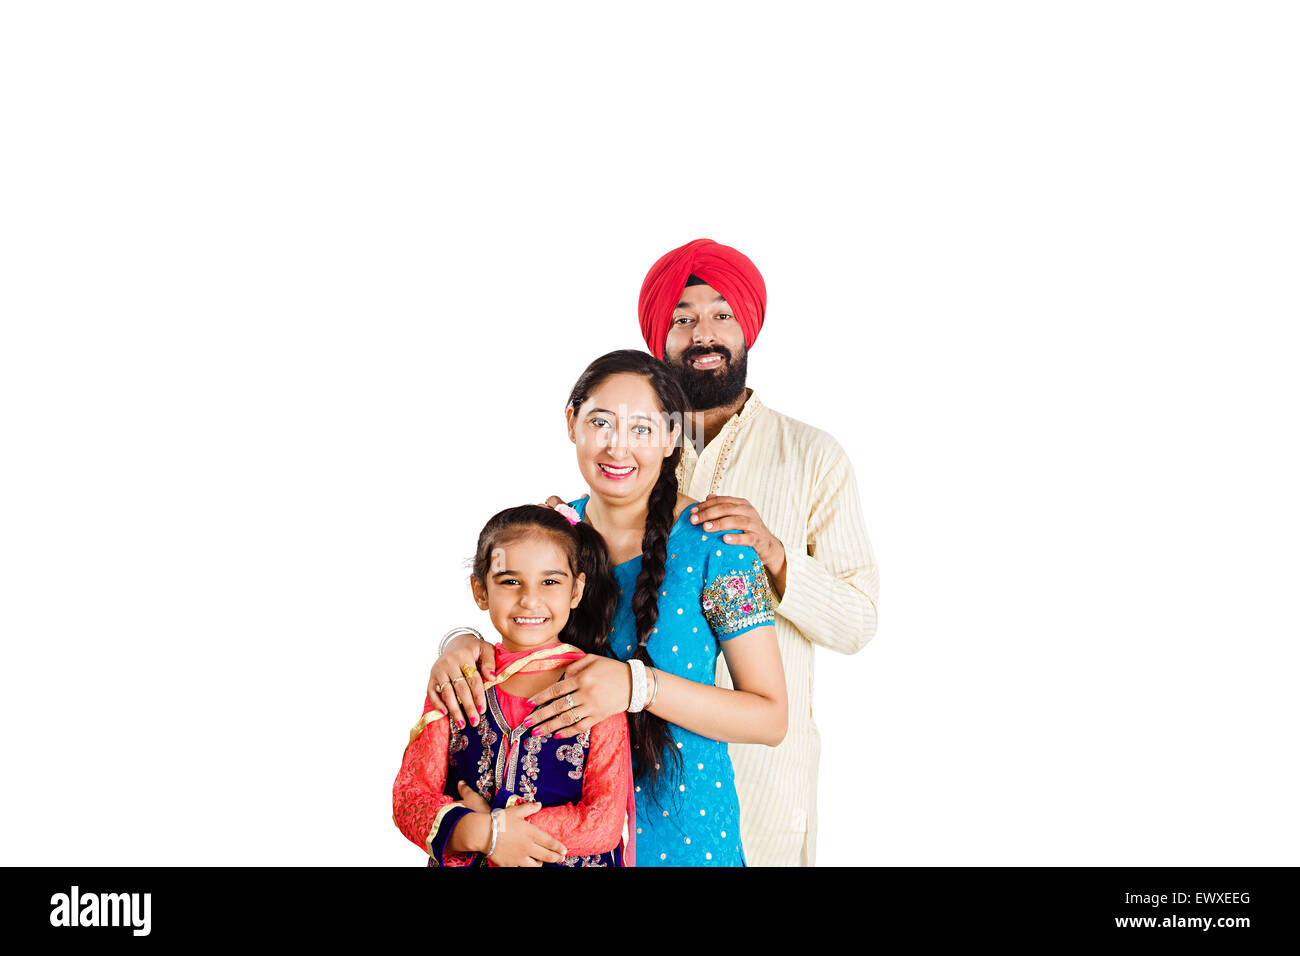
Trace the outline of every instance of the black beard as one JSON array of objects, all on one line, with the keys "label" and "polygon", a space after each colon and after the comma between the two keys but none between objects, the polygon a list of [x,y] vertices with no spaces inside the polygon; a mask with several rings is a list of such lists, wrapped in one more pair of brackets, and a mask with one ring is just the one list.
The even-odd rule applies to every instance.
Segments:
[{"label": "black beard", "polygon": [[[678,364],[669,362],[665,353],[665,361],[676,370],[692,411],[700,411],[727,406],[735,402],[744,393],[747,370],[747,349],[743,350],[738,359],[734,360],[730,350],[721,346],[693,347],[684,350]],[[699,370],[691,367],[690,362],[695,358],[714,353],[722,355],[725,363],[718,368],[710,370]]]}]

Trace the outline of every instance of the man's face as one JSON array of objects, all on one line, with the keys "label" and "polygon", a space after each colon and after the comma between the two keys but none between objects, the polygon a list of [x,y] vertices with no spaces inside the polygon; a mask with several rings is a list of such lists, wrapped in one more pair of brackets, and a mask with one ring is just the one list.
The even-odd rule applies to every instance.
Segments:
[{"label": "man's face", "polygon": [[664,361],[677,370],[691,407],[700,411],[727,405],[735,401],[744,391],[747,365],[747,351],[742,330],[726,301],[716,290],[707,285],[691,285],[683,290],[675,309],[665,344]]}]

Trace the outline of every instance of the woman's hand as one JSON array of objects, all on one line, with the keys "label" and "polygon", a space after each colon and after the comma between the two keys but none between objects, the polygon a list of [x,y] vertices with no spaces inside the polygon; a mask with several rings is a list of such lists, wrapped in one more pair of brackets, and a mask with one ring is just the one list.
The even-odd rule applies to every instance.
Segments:
[{"label": "woman's hand", "polygon": [[527,822],[526,818],[542,808],[540,803],[520,803],[506,809],[500,815],[496,848],[489,858],[495,865],[505,867],[540,866],[544,863],[559,863],[564,861],[567,851],[561,843],[541,829]]},{"label": "woman's hand", "polygon": [[[495,661],[493,646],[466,632],[453,638],[431,669],[427,692],[435,708],[457,724],[459,729],[464,729],[467,714],[470,725],[477,726],[480,717],[486,710],[486,700],[483,681],[492,677]],[[462,671],[462,667],[469,667],[469,677]]]},{"label": "woman's hand", "polygon": [[631,701],[632,683],[630,667],[625,663],[598,655],[589,654],[567,667],[564,679],[546,688],[530,699],[538,707],[525,721],[525,726],[533,726],[533,735],[552,734],[558,738],[572,737],[591,729],[595,724],[615,714],[626,711]]}]

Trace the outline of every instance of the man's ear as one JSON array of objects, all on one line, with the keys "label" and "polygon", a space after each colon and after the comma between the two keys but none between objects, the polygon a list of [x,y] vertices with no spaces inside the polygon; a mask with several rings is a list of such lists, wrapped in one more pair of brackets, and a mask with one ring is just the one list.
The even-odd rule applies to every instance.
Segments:
[{"label": "man's ear", "polygon": [[576,608],[580,602],[585,592],[585,586],[586,580],[585,573],[579,573],[574,584],[573,595],[570,606],[571,609]]},{"label": "man's ear", "polygon": [[482,610],[488,610],[488,605],[486,589],[482,581],[471,574],[470,579],[471,590],[475,601],[478,607]]}]

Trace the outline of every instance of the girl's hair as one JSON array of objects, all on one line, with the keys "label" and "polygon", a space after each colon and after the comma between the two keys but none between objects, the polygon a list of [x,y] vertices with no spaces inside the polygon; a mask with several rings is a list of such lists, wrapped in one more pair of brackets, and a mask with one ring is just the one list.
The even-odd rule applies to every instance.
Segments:
[{"label": "girl's hair", "polygon": [[491,556],[495,549],[530,535],[548,535],[565,550],[574,579],[580,572],[586,575],[583,597],[559,634],[559,639],[592,654],[605,654],[617,603],[617,588],[604,541],[596,530],[583,522],[571,526],[568,519],[553,509],[538,505],[524,505],[503,510],[490,518],[480,533],[472,566],[472,575],[485,585],[491,572]]},{"label": "girl's hair", "polygon": [[[655,667],[646,645],[659,618],[658,593],[664,579],[668,536],[673,524],[678,487],[676,471],[682,452],[682,427],[687,409],[687,400],[677,377],[669,367],[649,354],[634,350],[618,350],[599,357],[588,366],[572,389],[567,403],[576,416],[580,407],[597,387],[613,374],[630,373],[646,378],[656,395],[666,428],[679,427],[678,436],[672,454],[661,462],[660,474],[650,494],[642,544],[642,559],[632,603],[637,635],[635,658]],[[651,792],[657,791],[660,780],[680,771],[681,757],[673,743],[669,723],[644,710],[628,716],[631,742],[637,767],[648,775]],[[665,764],[672,759],[672,773],[665,773]]]}]

